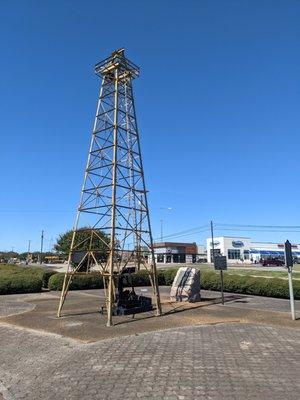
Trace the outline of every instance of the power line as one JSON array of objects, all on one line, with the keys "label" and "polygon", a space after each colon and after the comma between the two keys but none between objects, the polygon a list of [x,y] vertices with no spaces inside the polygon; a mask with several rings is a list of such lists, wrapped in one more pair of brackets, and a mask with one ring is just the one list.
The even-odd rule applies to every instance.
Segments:
[{"label": "power line", "polygon": [[[209,230],[209,226],[208,225],[204,225],[199,227],[186,230],[171,234],[167,235],[164,235],[164,239],[176,238],[180,237],[189,236],[199,233],[204,232]],[[156,241],[160,239],[158,238],[153,239]]]},{"label": "power line", "polygon": [[300,233],[300,230],[281,230],[263,229],[248,229],[230,228],[220,228],[220,229],[215,227],[215,230],[222,231],[235,231],[252,232],[275,232],[279,233],[292,232],[296,233],[296,232]]},{"label": "power line", "polygon": [[216,223],[215,222],[214,227],[219,226],[232,227],[251,228],[267,228],[286,229],[290,229],[288,228],[295,229],[300,229],[300,226],[294,225],[258,225],[240,224],[230,224]]},{"label": "power line", "polygon": [[[167,237],[164,237],[164,239],[174,239],[183,237],[190,236],[194,235],[198,233],[202,233],[208,231],[208,229],[206,229],[204,230],[195,232],[187,234],[181,235],[176,235],[175,237],[175,235]],[[157,237],[156,239],[153,240],[157,241]]]},{"label": "power line", "polygon": [[19,210],[21,209],[15,210],[2,210],[4,209],[0,210],[0,213],[74,213],[74,210],[70,211],[72,210]]},{"label": "power line", "polygon": [[[255,232],[266,232],[289,233],[300,233],[300,226],[294,225],[261,225],[239,224],[231,224],[215,223],[214,226],[215,230],[220,231],[232,231]],[[177,232],[169,234],[170,235],[164,235],[164,239],[173,239],[187,236],[191,236],[200,233],[202,233],[209,230],[209,225],[208,224],[193,228],[192,228]],[[159,240],[159,238],[154,238],[155,241]]]}]

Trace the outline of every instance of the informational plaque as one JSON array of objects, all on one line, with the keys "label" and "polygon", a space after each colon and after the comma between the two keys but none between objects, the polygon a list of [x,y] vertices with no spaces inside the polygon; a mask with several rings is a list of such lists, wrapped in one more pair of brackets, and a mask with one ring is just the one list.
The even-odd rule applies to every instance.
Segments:
[{"label": "informational plaque", "polygon": [[214,258],[214,269],[217,270],[227,270],[227,261],[226,256],[219,256]]}]

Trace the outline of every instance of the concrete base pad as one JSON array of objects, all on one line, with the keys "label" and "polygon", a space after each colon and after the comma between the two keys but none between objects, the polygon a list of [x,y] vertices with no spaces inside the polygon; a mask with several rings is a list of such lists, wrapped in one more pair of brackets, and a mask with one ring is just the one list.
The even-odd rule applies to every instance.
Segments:
[{"label": "concrete base pad", "polygon": [[[23,305],[27,310],[21,314],[3,316],[0,321],[27,329],[32,329],[57,334],[85,342],[90,342],[122,336],[199,324],[212,324],[224,322],[251,322],[262,323],[299,328],[299,321],[292,321],[287,313],[278,313],[265,310],[256,310],[243,307],[243,303],[240,304],[240,308],[230,306],[230,301],[246,298],[239,295],[226,295],[227,304],[223,306],[219,304],[220,300],[217,294],[198,303],[173,303],[169,301],[169,288],[161,288],[161,296],[163,308],[163,315],[159,317],[155,316],[155,311],[138,314],[134,316],[118,316],[113,318],[114,327],[106,327],[106,315],[102,315],[99,311],[104,304],[104,295],[103,290],[75,291],[69,292],[62,313],[62,317],[58,318],[56,315],[60,293],[53,292],[31,297],[30,295],[16,296],[15,300],[20,303],[21,296]],[[137,288],[136,293],[151,296],[151,288]]]},{"label": "concrete base pad", "polygon": [[0,317],[7,317],[9,316],[21,314],[25,312],[32,311],[35,307],[35,305],[27,302],[21,301],[17,301],[11,300],[13,301],[4,301],[0,303]]}]

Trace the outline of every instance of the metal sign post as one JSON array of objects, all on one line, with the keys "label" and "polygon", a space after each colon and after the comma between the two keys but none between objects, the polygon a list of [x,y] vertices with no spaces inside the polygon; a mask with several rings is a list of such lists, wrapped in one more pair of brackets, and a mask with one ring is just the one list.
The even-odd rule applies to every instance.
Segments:
[{"label": "metal sign post", "polygon": [[214,269],[216,270],[220,270],[221,286],[221,295],[222,303],[224,306],[224,287],[223,270],[227,270],[227,260],[225,256],[219,256],[215,257],[214,240],[213,226],[213,222],[212,220],[210,224],[211,230],[211,234],[212,258],[211,256],[214,265]]},{"label": "metal sign post", "polygon": [[287,240],[285,243],[285,266],[287,267],[288,273],[289,291],[290,299],[290,303],[292,319],[294,320],[296,319],[295,315],[294,296],[293,291],[292,274],[293,260],[291,243]]},{"label": "metal sign post", "polygon": [[221,297],[222,305],[224,305],[224,283],[223,274],[223,270],[220,270],[221,286]]},{"label": "metal sign post", "polygon": [[221,293],[222,303],[224,306],[224,283],[223,274],[223,270],[227,270],[227,261],[226,256],[219,256],[214,258],[214,266],[215,270],[220,270],[221,286]]}]

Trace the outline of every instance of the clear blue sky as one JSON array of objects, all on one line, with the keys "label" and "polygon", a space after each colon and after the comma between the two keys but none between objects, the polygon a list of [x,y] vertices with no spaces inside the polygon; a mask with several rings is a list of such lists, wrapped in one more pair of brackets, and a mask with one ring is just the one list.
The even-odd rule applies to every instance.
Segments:
[{"label": "clear blue sky", "polygon": [[[40,230],[45,229],[45,249],[49,247],[49,240],[72,226],[79,197],[100,81],[93,73],[93,65],[110,54],[112,50],[124,46],[128,57],[141,67],[141,76],[135,83],[135,95],[154,236],[160,236],[160,220],[163,219],[164,235],[208,223],[211,218],[218,222],[275,225],[300,225],[299,199],[300,99],[300,0],[232,0],[92,1],[66,1],[0,0],[0,20],[1,54],[0,73],[1,113],[0,124],[1,140],[0,249],[26,251],[28,238],[32,240],[33,249],[38,249]],[[258,240],[285,241],[287,234],[254,232],[248,234]],[[203,233],[185,237],[179,240],[202,242],[207,235]],[[300,242],[300,233],[288,234],[292,241]],[[246,236],[247,232],[224,232],[220,233]]]}]

